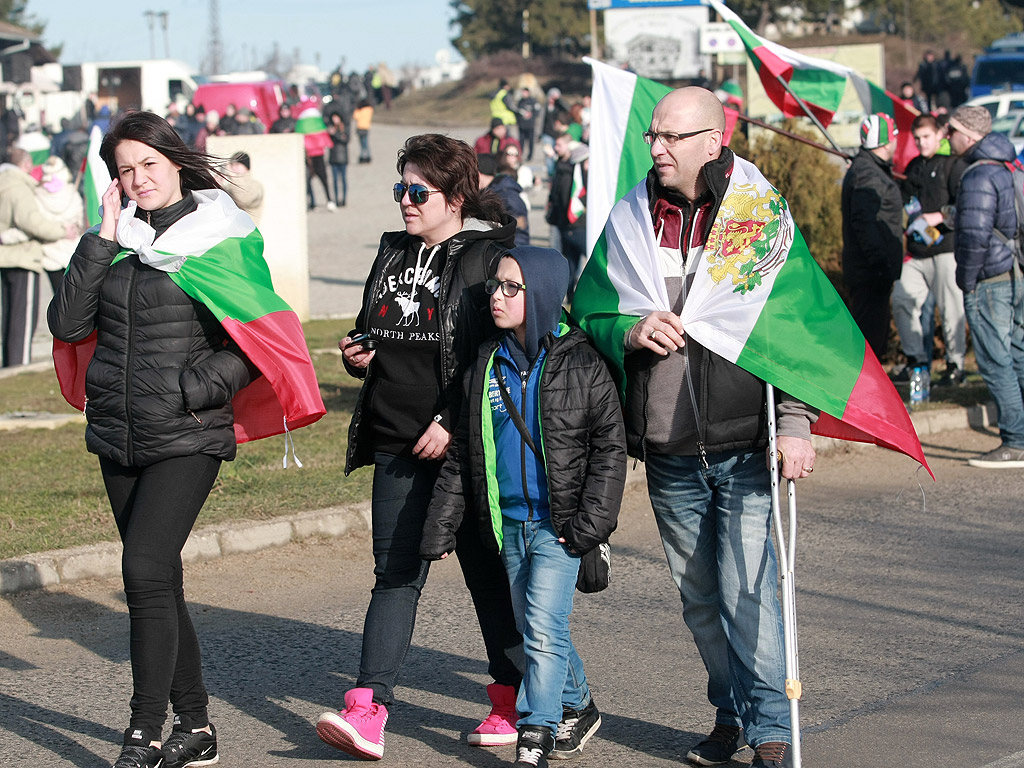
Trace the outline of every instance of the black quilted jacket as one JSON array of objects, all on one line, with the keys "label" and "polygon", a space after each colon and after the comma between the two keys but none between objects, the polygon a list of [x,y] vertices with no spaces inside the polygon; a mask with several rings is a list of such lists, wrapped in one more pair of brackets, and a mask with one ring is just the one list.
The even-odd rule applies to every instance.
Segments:
[{"label": "black quilted jacket", "polygon": [[230,461],[236,454],[231,398],[259,374],[208,309],[185,294],[166,273],[142,264],[134,253],[110,266],[120,246],[90,233],[83,236],[48,311],[48,323],[53,336],[66,342],[77,342],[97,331],[97,346],[86,373],[87,450],[125,466],[146,466],[170,458],[201,453]]},{"label": "black quilted jacket", "polygon": [[[615,529],[624,486],[626,467],[625,434],[617,389],[604,362],[580,329],[576,328],[557,338],[548,333],[541,342],[548,352],[540,384],[540,418],[543,441],[537,447],[544,454],[552,526],[574,552],[582,555],[606,540]],[[488,494],[488,476],[494,474],[486,459],[482,435],[482,419],[491,417],[482,410],[484,381],[488,363],[500,340],[499,336],[481,346],[478,359],[466,378],[463,414],[435,488],[421,542],[421,556],[432,561],[455,548],[455,534],[469,505],[470,513],[478,515],[485,547],[497,549],[501,520],[500,510],[492,509]]]}]

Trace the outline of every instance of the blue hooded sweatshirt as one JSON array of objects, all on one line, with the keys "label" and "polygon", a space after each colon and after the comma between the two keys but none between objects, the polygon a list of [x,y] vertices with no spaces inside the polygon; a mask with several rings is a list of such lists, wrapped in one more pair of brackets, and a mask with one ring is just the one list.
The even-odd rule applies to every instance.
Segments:
[{"label": "blue hooded sweatshirt", "polygon": [[[569,286],[569,264],[557,250],[520,245],[509,252],[519,265],[525,286],[525,345],[520,345],[512,330],[506,331],[495,353],[488,388],[496,452],[496,474],[502,515],[517,520],[541,519],[549,516],[549,501],[539,417],[540,386],[546,351],[542,340],[549,334],[560,336],[561,302]],[[493,367],[499,367],[511,401],[519,411],[541,457],[534,454],[506,410]]]}]

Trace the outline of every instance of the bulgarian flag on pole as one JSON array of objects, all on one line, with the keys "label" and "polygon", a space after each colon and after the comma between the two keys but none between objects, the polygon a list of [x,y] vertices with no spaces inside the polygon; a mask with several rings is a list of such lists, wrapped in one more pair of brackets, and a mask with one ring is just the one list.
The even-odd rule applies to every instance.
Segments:
[{"label": "bulgarian flag on pole", "polygon": [[[752,164],[736,156],[727,190],[703,252],[691,257],[694,277],[681,318],[687,334],[705,347],[822,412],[812,431],[819,435],[872,443],[904,453],[928,467],[906,408],[831,283],[814,261],[790,214],[787,203]],[[593,61],[594,85],[588,224],[602,228],[575,290],[572,313],[612,365],[624,389],[624,337],[634,324],[652,311],[670,311],[656,237],[649,212],[645,176],[651,165],[647,146],[629,139],[629,129],[617,133],[597,124],[597,115],[618,115],[620,123],[639,133],[647,128],[656,98],[649,82],[628,74],[634,88],[607,89],[606,77],[625,83],[611,68]],[[607,214],[595,211],[594,198],[621,187],[632,177],[632,186]],[[602,105],[604,93],[615,91],[623,101]],[[594,144],[619,135],[618,147]]]},{"label": "bulgarian flag on pole", "polygon": [[741,39],[754,66],[765,91],[774,104],[788,117],[804,116],[805,112],[780,81],[781,77],[826,127],[830,124],[845,91],[848,79],[854,70],[826,60],[808,57],[760,37],[750,30],[738,15],[717,0],[708,0],[708,3],[723,20],[731,25]]},{"label": "bulgarian flag on pole", "polygon": [[787,118],[805,116],[805,112],[779,80],[784,80],[792,91],[826,127],[830,124],[848,85],[854,88],[866,114],[882,112],[893,117],[900,133],[894,163],[897,170],[902,170],[917,153],[911,134],[911,122],[919,113],[883,88],[868,80],[855,70],[828,60],[808,56],[757,36],[737,14],[717,0],[707,0],[712,9],[735,30],[741,39],[768,97]]},{"label": "bulgarian flag on pole", "polygon": [[310,156],[324,155],[325,150],[331,147],[332,143],[320,110],[313,102],[302,102],[297,108],[298,116],[295,129],[296,133],[303,134],[305,143],[306,154]]},{"label": "bulgarian flag on pole", "polygon": [[[101,129],[97,126],[93,126],[90,133],[89,144],[84,169],[84,191],[86,215],[89,228],[98,225],[101,220],[101,206],[102,196],[112,180],[106,165],[101,159],[99,153],[103,135]],[[71,169],[76,173],[83,169]]]},{"label": "bulgarian flag on pole", "polygon": [[[178,221],[154,241],[152,229],[133,214],[137,205],[133,202],[120,214],[117,239],[124,249],[114,262],[135,251],[143,263],[163,271],[190,297],[207,306],[262,375],[236,394],[233,400],[236,439],[239,443],[275,435],[313,423],[326,413],[298,317],[274,291],[270,273],[263,256],[263,239],[248,215],[238,209],[224,190],[201,190],[192,193],[200,207]],[[73,345],[54,339],[53,357],[62,393],[71,406],[85,410],[85,374],[96,344],[96,333]]]},{"label": "bulgarian flag on pole", "polygon": [[651,115],[656,103],[672,89],[662,84],[584,56],[584,61],[592,66],[593,78],[587,198],[587,254],[592,253],[610,212],[616,202],[646,176],[651,166],[649,150],[641,135],[649,128]]}]

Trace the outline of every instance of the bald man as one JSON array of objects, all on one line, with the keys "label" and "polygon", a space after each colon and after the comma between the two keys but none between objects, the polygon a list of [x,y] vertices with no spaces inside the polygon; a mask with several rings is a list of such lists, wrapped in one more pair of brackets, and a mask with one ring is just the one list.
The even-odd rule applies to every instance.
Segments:
[{"label": "bald man", "polygon": [[[708,269],[703,250],[737,162],[744,162],[745,173],[759,173],[723,146],[724,112],[714,93],[696,86],[672,91],[656,105],[645,137],[654,165],[643,182],[618,203],[608,225],[618,239],[627,235],[625,223],[619,232],[615,215],[630,211],[644,218],[639,229],[651,233],[647,246],[633,237],[616,257],[637,267],[618,271],[619,306],[642,307],[665,304],[657,284],[663,282],[669,310],[637,311],[615,316],[597,307],[609,281],[601,282],[593,259],[578,283],[574,307],[583,326],[610,360],[622,359],[626,382],[625,411],[629,455],[645,461],[650,496],[672,576],[681,592],[684,617],[707,669],[709,701],[717,710],[713,731],[689,751],[687,759],[701,765],[719,765],[748,743],[755,748],[754,768],[778,768],[791,765],[789,704],[784,690],[785,668],[781,613],[777,595],[777,562],[770,534],[770,476],[766,463],[765,383],[688,337],[680,319],[688,285],[698,269]],[[793,479],[809,476],[816,456],[810,442],[810,427],[818,412],[780,393],[777,414],[783,476]],[[641,261],[652,279],[632,281],[628,273],[639,272]]]}]

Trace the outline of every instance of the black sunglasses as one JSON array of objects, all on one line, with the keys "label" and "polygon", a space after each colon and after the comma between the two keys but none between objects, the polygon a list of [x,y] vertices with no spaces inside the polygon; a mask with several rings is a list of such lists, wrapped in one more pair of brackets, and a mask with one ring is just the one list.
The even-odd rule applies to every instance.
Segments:
[{"label": "black sunglasses", "polygon": [[516,296],[520,290],[526,290],[527,286],[510,280],[506,280],[500,281],[493,278],[485,282],[485,290],[488,295],[493,295],[500,287],[504,296],[511,298]]},{"label": "black sunglasses", "polygon": [[664,147],[669,148],[675,145],[678,141],[718,129],[712,128],[706,128],[699,130],[685,133],[659,132],[646,131],[642,135],[646,144],[653,145],[655,140],[660,140]]},{"label": "black sunglasses", "polygon": [[415,205],[422,205],[426,203],[430,194],[437,193],[441,190],[431,190],[425,186],[420,184],[414,184],[408,185],[400,182],[395,184],[393,188],[394,201],[400,203],[408,190],[410,202]]}]

